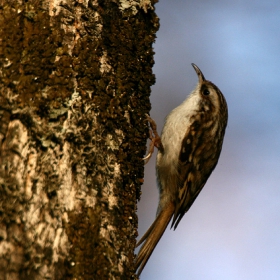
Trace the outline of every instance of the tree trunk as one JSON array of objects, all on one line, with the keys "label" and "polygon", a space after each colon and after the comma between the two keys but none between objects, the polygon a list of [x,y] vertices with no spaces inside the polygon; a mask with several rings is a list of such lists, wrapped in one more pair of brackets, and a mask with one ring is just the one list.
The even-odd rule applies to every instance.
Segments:
[{"label": "tree trunk", "polygon": [[155,80],[152,73],[153,59],[152,47],[159,24],[154,9],[155,0],[65,0],[61,1],[35,0],[26,1],[16,0],[0,1],[0,279],[135,279],[133,263],[137,228],[136,203],[139,198],[144,169],[142,159],[144,155],[148,130],[144,115],[150,111],[149,95],[151,86]]}]

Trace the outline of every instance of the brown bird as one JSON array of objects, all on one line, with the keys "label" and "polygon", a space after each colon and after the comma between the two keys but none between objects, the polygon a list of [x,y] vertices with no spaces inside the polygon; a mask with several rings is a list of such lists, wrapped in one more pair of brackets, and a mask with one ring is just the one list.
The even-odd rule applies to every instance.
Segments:
[{"label": "brown bird", "polygon": [[186,212],[188,211],[202,189],[217,164],[221,151],[228,118],[228,112],[226,100],[218,87],[211,82],[206,80],[200,69],[194,64],[192,64],[198,76],[199,81],[196,87],[183,103],[177,107],[167,116],[161,137],[161,143],[158,143],[158,151],[156,163],[157,180],[160,196],[156,218],[151,226],[137,244],[137,246],[143,243],[137,256],[135,264],[138,278],[165,230],[172,218],[171,228],[175,230]]}]

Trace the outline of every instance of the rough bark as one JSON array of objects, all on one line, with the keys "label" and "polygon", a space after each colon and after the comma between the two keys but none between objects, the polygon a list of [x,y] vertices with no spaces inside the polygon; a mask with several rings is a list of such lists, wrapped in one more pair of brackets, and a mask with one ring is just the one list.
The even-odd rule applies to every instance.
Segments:
[{"label": "rough bark", "polygon": [[139,196],[144,171],[142,158],[145,153],[145,145],[148,132],[144,114],[150,111],[149,93],[155,78],[152,73],[153,59],[152,46],[158,26],[158,19],[154,12],[155,1],[143,0],[86,0],[42,1],[0,0],[0,199],[0,279],[135,279],[133,264],[135,240],[137,229],[136,203]]}]

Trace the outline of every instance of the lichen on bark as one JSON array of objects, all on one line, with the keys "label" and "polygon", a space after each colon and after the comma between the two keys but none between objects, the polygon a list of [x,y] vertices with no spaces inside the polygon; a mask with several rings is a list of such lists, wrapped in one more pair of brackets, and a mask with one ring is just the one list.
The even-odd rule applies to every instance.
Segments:
[{"label": "lichen on bark", "polygon": [[155,14],[153,1],[128,1],[134,8],[127,6],[123,9],[123,1],[76,1],[72,0],[56,1],[18,1],[0,2],[0,173],[0,279],[27,279],[128,279],[134,277],[133,263],[135,240],[137,229],[136,203],[139,196],[144,171],[142,158],[145,152],[145,144],[148,133],[145,118],[150,109],[149,95],[151,86],[155,80],[152,72],[153,60],[153,44],[159,21]]}]

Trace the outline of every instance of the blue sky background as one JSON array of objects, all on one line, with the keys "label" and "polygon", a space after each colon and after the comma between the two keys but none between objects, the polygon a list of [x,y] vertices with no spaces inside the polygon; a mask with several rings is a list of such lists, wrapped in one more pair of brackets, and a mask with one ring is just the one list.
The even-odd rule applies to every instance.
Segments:
[{"label": "blue sky background", "polygon": [[[155,119],[161,132],[165,116],[183,101],[196,85],[197,77],[191,65],[192,62],[198,65],[207,79],[215,83],[225,95],[229,108],[229,120],[220,161],[211,177],[190,210],[184,217],[175,231],[167,229],[144,270],[141,279],[146,280],[162,279],[193,280],[280,280],[280,189],[279,185],[280,173],[280,85],[280,1],[251,1],[247,0],[225,1],[179,1],[160,0],[155,6],[161,25],[154,48],[156,53],[154,71],[156,75],[156,83],[152,90],[151,100],[152,106],[151,116]],[[155,173],[155,156],[146,166],[145,183],[142,188],[142,197],[138,207],[139,221],[139,236],[143,234],[154,220],[158,201]]]}]

